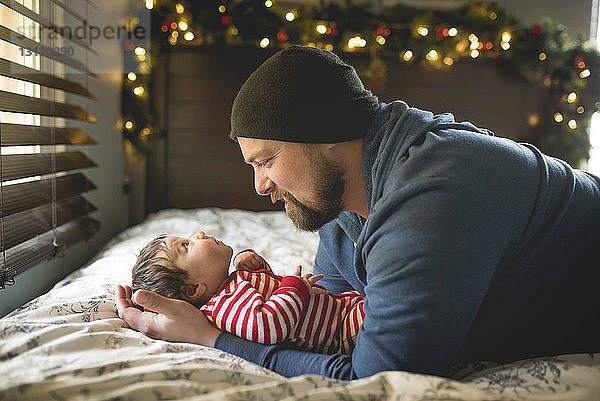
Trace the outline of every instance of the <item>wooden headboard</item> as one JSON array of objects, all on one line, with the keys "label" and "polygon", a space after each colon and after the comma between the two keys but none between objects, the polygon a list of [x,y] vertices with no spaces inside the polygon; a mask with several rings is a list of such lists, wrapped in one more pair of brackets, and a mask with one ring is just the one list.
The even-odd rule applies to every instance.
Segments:
[{"label": "wooden headboard", "polygon": [[[230,47],[217,49],[194,48],[176,49],[163,55],[154,75],[154,94],[158,121],[163,130],[163,135],[148,163],[147,196],[147,212],[167,207],[188,208],[213,206],[254,210],[268,210],[281,209],[281,205],[272,205],[268,197],[260,197],[254,192],[251,168],[243,162],[237,144],[229,139],[231,105],[237,92],[250,73],[276,51],[264,49]],[[457,120],[468,120],[479,126],[491,129],[496,135],[535,143],[545,128],[543,122],[551,120],[547,115],[549,108],[546,91],[521,77],[483,60],[457,63],[451,69],[437,70],[414,65],[406,66],[395,60],[387,60],[386,85],[375,91],[382,101],[402,99],[410,105],[430,110],[435,113],[452,112]],[[365,67],[369,62],[369,55],[341,54],[342,58],[356,67]]]}]

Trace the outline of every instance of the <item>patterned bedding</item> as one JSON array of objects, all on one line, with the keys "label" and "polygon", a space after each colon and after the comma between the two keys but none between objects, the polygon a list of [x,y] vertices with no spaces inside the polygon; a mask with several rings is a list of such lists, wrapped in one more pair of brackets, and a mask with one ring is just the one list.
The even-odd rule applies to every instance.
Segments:
[{"label": "patterned bedding", "polygon": [[125,327],[117,315],[113,298],[114,284],[130,282],[130,269],[141,246],[159,233],[188,235],[201,229],[216,236],[232,246],[237,251],[250,246],[264,256],[278,274],[291,273],[298,264],[310,270],[318,242],[317,236],[296,231],[283,212],[253,212],[210,208],[193,210],[164,210],[118,235],[89,262],[57,284],[53,289],[0,320],[0,400],[172,400],[328,400],[332,399],[355,400],[600,400],[600,354],[567,355],[521,361],[507,365],[479,362],[459,367],[452,379],[401,372],[383,372],[372,377],[352,382],[343,382],[316,376],[305,376],[287,379],[247,361],[221,351],[195,345],[154,340]]}]

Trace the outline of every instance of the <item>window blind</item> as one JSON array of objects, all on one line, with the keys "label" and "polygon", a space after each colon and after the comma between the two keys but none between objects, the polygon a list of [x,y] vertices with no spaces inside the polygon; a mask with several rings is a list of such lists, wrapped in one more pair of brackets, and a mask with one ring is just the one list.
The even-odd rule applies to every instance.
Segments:
[{"label": "window blind", "polygon": [[62,254],[66,248],[81,240],[89,238],[99,229],[100,223],[89,215],[96,209],[83,195],[97,187],[85,176],[85,172],[97,165],[83,153],[85,146],[97,144],[84,130],[97,120],[88,110],[97,98],[88,90],[90,80],[97,77],[89,68],[89,56],[97,54],[85,41],[72,34],[75,28],[90,22],[95,5],[91,0],[0,0],[0,270],[0,290],[15,282],[15,277],[38,263]]}]

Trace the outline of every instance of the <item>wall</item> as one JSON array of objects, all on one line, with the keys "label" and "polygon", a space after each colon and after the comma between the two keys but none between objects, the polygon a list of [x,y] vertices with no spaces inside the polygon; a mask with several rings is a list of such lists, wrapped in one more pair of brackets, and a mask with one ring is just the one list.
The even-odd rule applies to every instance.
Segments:
[{"label": "wall", "polygon": [[[121,94],[122,60],[120,42],[111,41],[96,49],[100,53],[92,68],[100,73],[97,79],[89,78],[89,89],[99,100],[83,100],[77,96],[67,96],[67,103],[77,104],[88,110],[98,119],[98,123],[72,123],[70,126],[83,128],[98,144],[82,147],[82,151],[99,166],[94,169],[82,170],[99,188],[83,195],[99,209],[90,215],[101,223],[101,229],[87,242],[81,242],[66,250],[65,256],[40,264],[16,277],[16,284],[0,291],[0,316],[3,316],[17,307],[47,291],[58,281],[90,259],[108,240],[128,226],[129,214],[129,198],[123,191],[123,184],[125,176],[125,160],[122,137],[118,124],[121,113],[120,98]],[[113,7],[100,7],[96,10],[95,23],[101,26],[114,25],[120,12]]]}]

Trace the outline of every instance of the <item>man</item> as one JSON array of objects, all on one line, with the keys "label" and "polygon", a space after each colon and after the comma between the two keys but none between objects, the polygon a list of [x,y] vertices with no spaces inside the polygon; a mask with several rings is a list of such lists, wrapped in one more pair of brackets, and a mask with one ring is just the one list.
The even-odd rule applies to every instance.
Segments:
[{"label": "man", "polygon": [[352,356],[314,354],[298,350],[286,344],[260,345],[218,331],[186,304],[145,292],[136,293],[134,301],[159,314],[142,313],[131,306],[131,289],[119,287],[117,300],[120,316],[133,327],[153,337],[213,346],[245,358],[287,376],[310,373],[345,379],[365,377],[385,370],[402,370],[443,375],[456,363],[473,360],[507,361],[536,356],[600,351],[600,293],[597,289],[600,267],[600,179],[539,152],[535,147],[496,137],[468,123],[456,123],[451,114],[434,115],[399,102],[381,103],[362,85],[353,68],[330,52],[294,45],[270,58],[251,75],[237,95],[232,110],[230,136],[238,141],[244,160],[254,168],[256,193],[284,200],[287,214],[299,229],[319,230],[320,242],[313,272],[325,274],[322,284],[335,293],[353,289],[365,295],[365,318]]}]

